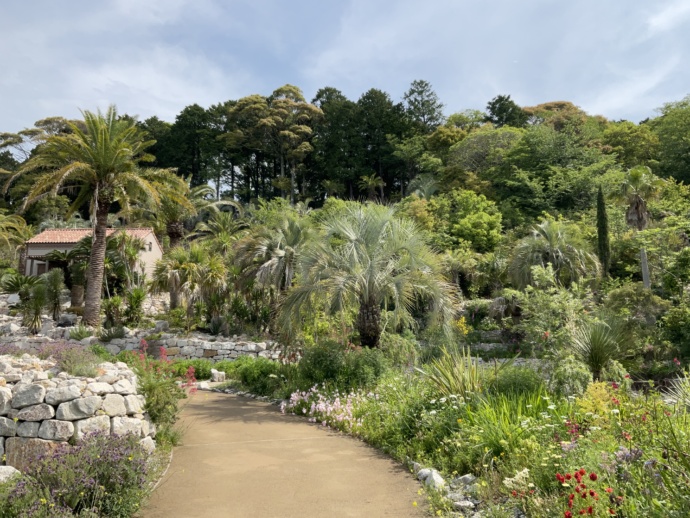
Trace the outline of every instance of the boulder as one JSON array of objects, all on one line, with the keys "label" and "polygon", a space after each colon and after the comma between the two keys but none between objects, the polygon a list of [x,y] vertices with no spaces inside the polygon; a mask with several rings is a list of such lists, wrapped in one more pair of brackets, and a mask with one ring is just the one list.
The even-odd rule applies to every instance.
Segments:
[{"label": "boulder", "polygon": [[169,322],[164,320],[160,320],[155,322],[155,326],[154,333],[161,333],[166,331],[169,330]]},{"label": "boulder", "polygon": [[91,396],[89,397],[81,398],[68,402],[61,403],[57,410],[56,416],[58,420],[62,420],[73,421],[90,417],[94,415],[96,411],[101,408],[103,401],[101,397],[97,396]]},{"label": "boulder", "polygon": [[434,469],[427,468],[420,470],[417,474],[417,478],[421,481],[427,486],[433,489],[439,490],[445,487],[445,481],[438,471]]},{"label": "boulder", "polygon": [[112,388],[116,394],[125,395],[131,395],[136,393],[135,388],[129,380],[124,379],[112,384]]},{"label": "boulder", "polygon": [[48,455],[58,448],[62,443],[34,438],[11,437],[5,440],[6,460],[6,464],[13,467],[25,473],[38,457]]},{"label": "boulder", "polygon": [[21,301],[19,294],[10,294],[7,299],[7,304],[10,306],[16,305],[20,303]]},{"label": "boulder", "polygon": [[87,384],[86,390],[87,390],[96,395],[100,395],[109,394],[113,392],[113,386],[107,383],[93,382]]},{"label": "boulder", "polygon": [[147,453],[151,454],[155,451],[156,445],[154,440],[150,437],[146,437],[140,441],[140,444]]},{"label": "boulder", "polygon": [[211,369],[211,381],[214,382],[222,382],[226,381],[226,373],[215,369]]},{"label": "boulder", "polygon": [[461,501],[457,501],[453,502],[453,506],[454,510],[459,511],[469,511],[474,509],[476,505],[472,502],[468,500],[459,500]]},{"label": "boulder", "polygon": [[5,415],[9,412],[11,408],[12,392],[10,388],[4,386],[0,388],[0,416]]},{"label": "boulder", "polygon": [[12,322],[9,322],[11,323],[6,324],[0,329],[2,333],[2,334],[9,335],[13,335],[19,332],[21,328],[20,326]]},{"label": "boulder", "polygon": [[11,466],[0,466],[0,484],[4,483],[15,477],[21,476],[21,472],[15,468]]},{"label": "boulder", "polygon": [[107,394],[104,398],[102,409],[107,415],[111,417],[120,416],[124,416],[128,413],[126,409],[124,397],[118,394]]},{"label": "boulder", "polygon": [[142,396],[134,395],[128,395],[124,397],[124,402],[126,410],[126,414],[130,415],[135,414],[143,413],[144,403]]},{"label": "boulder", "polygon": [[16,435],[17,426],[17,422],[13,419],[4,417],[0,417],[0,436],[5,437],[12,437]]},{"label": "boulder", "polygon": [[105,415],[101,415],[87,419],[76,421],[74,424],[74,439],[78,441],[82,439],[84,435],[95,433],[100,433],[108,435],[110,434],[110,418]]},{"label": "boulder", "polygon": [[46,394],[46,389],[40,385],[34,384],[23,384],[14,392],[11,404],[12,408],[19,409],[29,406],[38,404],[43,402]]},{"label": "boulder", "polygon": [[142,422],[140,419],[125,417],[115,417],[111,419],[111,435],[118,435],[132,434],[140,436],[142,432]]},{"label": "boulder", "polygon": [[79,386],[74,384],[71,384],[48,390],[45,397],[45,403],[56,406],[62,403],[73,400],[81,396],[81,390]]},{"label": "boulder", "polygon": [[48,419],[52,419],[55,415],[55,411],[53,407],[44,403],[22,408],[18,413],[16,417],[22,421],[30,421],[34,422],[41,421]]},{"label": "boulder", "polygon": [[75,427],[73,423],[68,421],[51,420],[47,420],[42,422],[38,432],[38,436],[43,439],[55,441],[67,441],[73,436]]},{"label": "boulder", "polygon": [[21,422],[18,423],[16,435],[20,437],[34,438],[38,436],[38,432],[40,427],[40,422]]},{"label": "boulder", "polygon": [[58,321],[58,327],[71,327],[77,325],[78,316],[74,313],[62,313]]}]

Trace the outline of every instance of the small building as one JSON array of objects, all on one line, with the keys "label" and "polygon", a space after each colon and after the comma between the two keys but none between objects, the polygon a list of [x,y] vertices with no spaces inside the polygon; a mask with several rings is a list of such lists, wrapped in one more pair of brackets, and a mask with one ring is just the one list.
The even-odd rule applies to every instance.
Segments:
[{"label": "small building", "polygon": [[[32,276],[38,276],[50,270],[50,265],[45,256],[55,250],[68,253],[80,240],[93,234],[93,228],[70,228],[68,229],[48,229],[35,236],[26,242],[26,258],[25,275]],[[107,233],[108,238],[118,232],[125,232],[130,236],[140,239],[144,242],[144,246],[140,251],[138,264],[141,272],[148,276],[152,274],[156,262],[163,258],[163,250],[152,228],[134,228],[120,229],[108,228]]]}]

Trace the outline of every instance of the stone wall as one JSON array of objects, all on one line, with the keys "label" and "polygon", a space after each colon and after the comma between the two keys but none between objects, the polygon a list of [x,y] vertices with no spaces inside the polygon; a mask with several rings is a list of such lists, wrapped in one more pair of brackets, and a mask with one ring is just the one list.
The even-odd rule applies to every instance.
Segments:
[{"label": "stone wall", "polygon": [[141,444],[150,452],[155,448],[155,428],[143,410],[145,401],[142,395],[137,394],[137,378],[125,363],[103,363],[98,366],[96,377],[76,377],[60,371],[53,360],[41,360],[26,353],[20,358],[9,356],[0,356],[0,459],[3,454],[7,465],[23,471],[31,460],[37,456],[51,451],[60,443],[71,440],[78,441],[86,434],[97,432],[114,435],[133,434],[141,437]]}]

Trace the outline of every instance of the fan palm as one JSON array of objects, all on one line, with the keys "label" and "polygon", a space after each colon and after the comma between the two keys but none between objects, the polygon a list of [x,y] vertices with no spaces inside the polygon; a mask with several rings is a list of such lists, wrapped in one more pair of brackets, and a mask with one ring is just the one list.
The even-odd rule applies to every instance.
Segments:
[{"label": "fan palm", "polygon": [[[639,166],[629,170],[620,187],[619,198],[628,205],[626,212],[626,223],[631,227],[639,231],[647,228],[649,221],[649,213],[647,209],[647,201],[656,197],[664,184],[663,180],[653,175],[647,166]],[[640,253],[642,275],[645,288],[650,288],[651,284],[646,249],[642,246]]]},{"label": "fan palm", "polygon": [[[132,119],[118,117],[116,107],[112,106],[104,113],[83,111],[84,124],[68,123],[70,132],[50,136],[45,143],[38,147],[34,156],[9,179],[6,188],[18,176],[37,170],[46,171],[38,179],[29,193],[25,203],[31,203],[48,194],[54,194],[67,189],[78,191],[73,210],[89,201],[94,227],[94,236],[87,274],[87,286],[83,319],[86,324],[98,325],[100,310],[106,246],[106,230],[109,211],[115,202],[127,213],[134,201],[145,201],[157,204],[160,200],[159,192],[166,186],[166,192],[184,192],[183,181],[170,170],[138,167],[140,162],[151,162],[154,158],[145,151],[156,141],[147,141]],[[178,201],[183,205],[186,200],[181,196]]]},{"label": "fan palm", "polygon": [[369,200],[374,200],[376,192],[376,189],[380,189],[381,197],[383,200],[383,187],[386,185],[382,178],[375,173],[368,176],[365,175],[360,177],[360,181],[358,182],[358,186],[363,190],[367,191]]},{"label": "fan palm", "polygon": [[576,356],[589,367],[595,381],[600,381],[603,369],[613,360],[618,360],[621,354],[621,348],[624,337],[620,327],[615,323],[610,324],[602,321],[596,321],[583,324],[573,332],[573,346]]},{"label": "fan palm", "polygon": [[510,273],[518,287],[523,288],[532,283],[532,267],[537,266],[544,266],[551,265],[558,283],[566,284],[576,281],[582,277],[598,275],[600,270],[599,263],[595,255],[586,251],[585,246],[574,231],[575,229],[561,222],[550,220],[546,220],[533,228],[531,235],[521,240],[516,247],[510,268]]},{"label": "fan palm", "polygon": [[279,322],[285,331],[290,334],[304,311],[312,310],[316,301],[324,302],[328,313],[337,314],[349,308],[359,308],[356,324],[363,346],[378,347],[381,330],[381,310],[384,305],[392,312],[392,325],[413,324],[412,309],[421,303],[448,328],[455,306],[451,287],[441,275],[441,261],[426,243],[422,232],[410,221],[396,217],[392,208],[374,204],[348,206],[342,213],[333,215],[323,223],[324,238],[312,241],[302,254],[300,262],[300,283],[289,292],[281,307]]}]

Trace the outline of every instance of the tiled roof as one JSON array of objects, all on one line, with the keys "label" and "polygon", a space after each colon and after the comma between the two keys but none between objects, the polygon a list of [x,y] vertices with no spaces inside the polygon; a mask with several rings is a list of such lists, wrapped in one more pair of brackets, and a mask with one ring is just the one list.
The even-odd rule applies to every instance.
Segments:
[{"label": "tiled roof", "polygon": [[[39,243],[44,244],[69,244],[76,243],[85,237],[92,235],[94,229],[90,228],[80,228],[78,229],[49,229],[44,231],[27,241],[27,244]],[[152,228],[137,228],[117,229],[109,228],[107,231],[107,237],[123,229],[129,236],[140,238],[144,238],[154,231]]]}]

